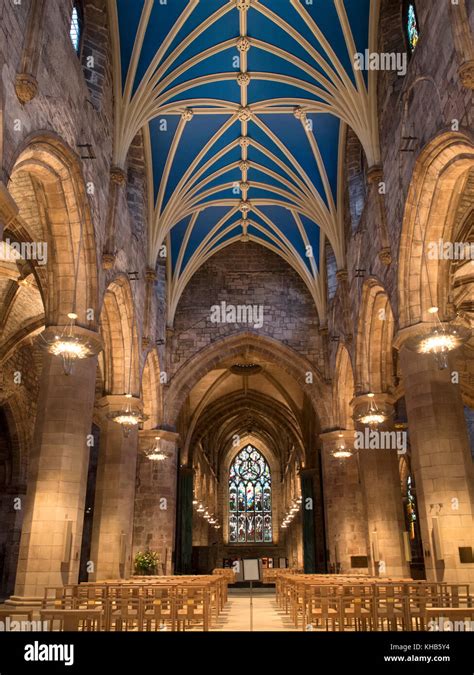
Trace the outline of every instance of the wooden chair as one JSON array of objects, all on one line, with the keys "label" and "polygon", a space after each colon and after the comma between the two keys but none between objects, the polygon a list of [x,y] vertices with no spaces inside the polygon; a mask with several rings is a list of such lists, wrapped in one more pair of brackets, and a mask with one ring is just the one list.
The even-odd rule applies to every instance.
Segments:
[{"label": "wooden chair", "polygon": [[103,613],[101,609],[44,609],[40,610],[41,620],[50,622],[51,630],[55,630],[55,626],[57,626],[56,630],[67,632],[75,632],[79,631],[88,632],[92,631],[95,632],[101,630]]},{"label": "wooden chair", "polygon": [[106,624],[107,630],[124,631],[131,631],[140,630],[142,623],[142,599],[136,589],[132,589],[125,587],[118,589],[118,593],[113,592],[107,599]]},{"label": "wooden chair", "polygon": [[369,631],[373,630],[374,624],[374,589],[373,585],[357,584],[352,585],[344,584],[341,589],[341,610],[343,626],[343,630],[349,629],[357,631]]},{"label": "wooden chair", "polygon": [[343,630],[343,624],[341,610],[341,598],[336,586],[320,585],[308,585],[306,588],[306,593],[304,605],[303,624],[303,631],[307,631],[309,626],[316,627],[320,627],[325,630]]},{"label": "wooden chair", "polygon": [[177,629],[178,631],[199,626],[201,626],[203,631],[209,631],[209,613],[210,615],[209,589],[205,586],[188,585],[190,586],[177,586],[175,595],[176,609],[175,614]]},{"label": "wooden chair", "polygon": [[380,584],[376,583],[374,587],[373,618],[374,626],[374,630],[388,630],[392,631],[403,630],[406,625],[406,613],[403,586],[396,584]]},{"label": "wooden chair", "polygon": [[160,631],[166,629],[174,631],[176,627],[175,606],[175,586],[171,585],[156,585],[158,586],[149,587],[143,599],[142,618],[142,630],[147,631]]}]

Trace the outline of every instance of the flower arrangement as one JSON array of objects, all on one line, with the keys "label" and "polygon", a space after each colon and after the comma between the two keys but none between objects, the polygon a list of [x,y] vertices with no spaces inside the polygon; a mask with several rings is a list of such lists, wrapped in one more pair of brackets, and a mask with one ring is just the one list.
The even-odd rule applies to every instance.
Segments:
[{"label": "flower arrangement", "polygon": [[155,551],[151,550],[147,548],[144,552],[140,551],[136,554],[134,562],[135,574],[140,575],[153,575],[157,573],[160,560],[159,554]]}]

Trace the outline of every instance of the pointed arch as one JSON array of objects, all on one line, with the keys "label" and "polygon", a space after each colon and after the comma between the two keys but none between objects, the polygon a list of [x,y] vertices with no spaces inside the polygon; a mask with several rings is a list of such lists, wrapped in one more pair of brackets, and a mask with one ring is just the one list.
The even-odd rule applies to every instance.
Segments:
[{"label": "pointed arch", "polygon": [[474,166],[474,141],[463,133],[448,132],[440,135],[427,145],[420,155],[415,166],[406,204],[400,241],[398,282],[400,327],[404,328],[429,319],[428,309],[433,306],[439,307],[442,316],[448,303],[450,261],[428,256],[430,244],[453,241],[457,206],[470,171]]},{"label": "pointed arch", "polygon": [[122,395],[128,393],[138,396],[140,389],[138,332],[135,315],[133,297],[130,283],[127,277],[122,275],[113,280],[107,288],[104,295],[103,305],[100,317],[100,328],[104,343],[103,360],[104,394]]},{"label": "pointed arch", "polygon": [[142,375],[141,388],[141,397],[144,407],[144,413],[149,417],[144,424],[144,429],[152,429],[158,427],[162,419],[162,399],[160,377],[160,370],[159,357],[156,349],[152,349],[147,355]]},{"label": "pointed arch", "polygon": [[354,394],[354,377],[351,359],[348,349],[345,345],[340,345],[336,355],[335,373],[333,389],[333,406],[334,424],[339,429],[353,429],[354,425],[351,404]]},{"label": "pointed arch", "polygon": [[356,357],[356,389],[358,393],[365,393],[371,391],[375,393],[385,393],[393,386],[393,352],[394,318],[389,298],[384,288],[376,278],[370,278],[365,283],[363,288],[357,336]]},{"label": "pointed arch", "polygon": [[[74,303],[75,267],[77,266],[76,312],[78,316],[77,324],[93,330],[97,329],[98,303],[97,256],[94,230],[81,166],[77,156],[57,135],[44,133],[27,139],[14,160],[10,172],[9,190],[20,208],[19,217],[8,226],[15,235],[23,220],[28,224],[28,214],[22,214],[23,197],[27,196],[37,204],[41,225],[41,235],[47,246],[47,288],[42,288],[45,293],[45,312],[47,325],[64,325],[67,321],[67,314],[72,311]],[[29,187],[25,186],[27,176]]]}]

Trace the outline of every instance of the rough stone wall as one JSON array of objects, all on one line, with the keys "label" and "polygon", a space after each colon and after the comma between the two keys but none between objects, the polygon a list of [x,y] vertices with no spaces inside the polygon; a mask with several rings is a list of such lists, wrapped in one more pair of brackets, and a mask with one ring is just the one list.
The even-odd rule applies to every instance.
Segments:
[{"label": "rough stone wall", "polygon": [[[385,205],[388,237],[392,258],[391,266],[384,265],[377,256],[382,246],[378,233],[379,222],[375,187],[366,186],[366,200],[357,228],[347,239],[347,262],[351,325],[357,325],[364,277],[376,276],[387,291],[395,318],[395,331],[397,331],[399,302],[397,284],[398,266],[397,261],[404,208],[416,161],[426,144],[441,133],[451,130],[452,121],[458,119],[461,131],[470,135],[474,119],[474,108],[472,104],[472,92],[461,85],[457,70],[458,64],[452,35],[449,3],[418,0],[417,7],[422,36],[408,66],[407,74],[403,77],[388,71],[378,72],[378,108],[383,176],[386,186]],[[399,52],[405,49],[402,20],[401,3],[396,0],[384,0],[381,4],[381,14],[379,36],[379,52]],[[346,177],[346,209],[343,222],[352,222],[351,216],[360,200],[360,190],[352,183],[349,173]],[[329,333],[344,336],[344,323],[342,313],[332,312],[329,307]],[[343,289],[339,286],[332,303],[340,302]],[[331,350],[331,362],[333,365],[338,343],[334,343]],[[354,151],[348,141],[347,156],[350,163]],[[354,362],[355,342],[347,344]],[[402,136],[415,136],[416,140],[407,144]]]},{"label": "rough stone wall", "polygon": [[[3,177],[7,184],[18,156],[34,136],[50,134],[76,153],[87,190],[92,224],[94,229],[98,276],[99,308],[107,287],[119,273],[137,272],[137,281],[131,282],[139,341],[143,333],[146,281],[146,187],[142,140],[139,134],[132,144],[125,167],[127,186],[120,189],[114,224],[116,258],[113,270],[103,271],[101,261],[105,243],[109,209],[110,177],[114,123],[111,48],[109,36],[109,21],[105,0],[87,0],[84,4],[85,21],[81,52],[78,57],[69,38],[69,25],[72,2],[68,0],[47,0],[40,25],[36,26],[40,45],[40,53],[37,71],[38,92],[32,101],[23,105],[18,99],[14,88],[16,73],[21,71],[21,56],[31,2],[14,3],[9,1],[0,3],[0,125],[3,121],[3,146],[0,142],[0,168],[3,162]],[[15,419],[23,442],[21,460],[26,477],[27,458],[36,416],[36,403],[42,360],[28,342],[24,344],[2,367],[2,381],[0,385],[0,400],[7,399],[14,404]],[[25,223],[32,236],[43,240],[35,226],[36,215],[27,206],[35,198],[31,181],[25,173],[15,181],[15,198],[21,207]],[[164,319],[153,298],[151,311],[156,322],[164,327]],[[15,389],[11,383],[10,374],[18,370],[23,374],[22,384]],[[17,550],[20,529],[15,524],[13,547]],[[164,297],[163,274],[156,285]],[[147,353],[139,347],[139,353],[142,367]],[[1,503],[0,512],[9,514],[8,505]],[[6,580],[9,590],[14,580],[10,575]],[[155,341],[154,326],[152,322],[152,345]],[[88,64],[91,55],[94,61],[92,69]],[[40,281],[45,284],[48,276],[44,274]],[[24,321],[29,314],[26,306]],[[21,308],[19,304],[15,308],[16,314]],[[15,495],[23,494],[17,488]],[[103,394],[99,389],[96,398]]]},{"label": "rough stone wall", "polygon": [[[235,244],[214,255],[193,277],[184,292],[177,309],[173,334],[169,345],[171,374],[196,353],[216,340],[241,332],[251,331],[280,341],[296,350],[316,365],[321,363],[320,339],[318,333],[318,320],[315,306],[305,285],[297,273],[275,254],[256,244],[250,242]],[[263,325],[260,329],[247,324],[223,324],[211,323],[210,316],[211,307],[225,301],[228,305],[263,305]]]}]

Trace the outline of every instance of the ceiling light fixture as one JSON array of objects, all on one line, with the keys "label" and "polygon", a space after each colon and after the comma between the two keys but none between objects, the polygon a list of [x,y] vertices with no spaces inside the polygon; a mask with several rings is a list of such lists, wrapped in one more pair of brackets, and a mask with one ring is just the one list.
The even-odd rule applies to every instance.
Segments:
[{"label": "ceiling light fixture", "polygon": [[162,451],[160,443],[160,438],[155,436],[155,442],[152,447],[145,451],[146,457],[151,461],[163,461],[167,459],[167,454]]},{"label": "ceiling light fixture", "polygon": [[110,420],[120,425],[121,426],[125,436],[128,436],[132,430],[147,419],[148,417],[132,407],[131,400],[133,398],[131,394],[126,394],[125,396],[128,400],[125,408],[117,411],[110,412],[107,416]]},{"label": "ceiling light fixture", "polygon": [[447,355],[459,347],[470,339],[472,333],[470,327],[458,316],[452,321],[446,322],[442,322],[439,317],[439,307],[433,306],[427,311],[433,318],[432,323],[428,329],[406,341],[406,347],[421,354],[434,356],[440,370],[448,367],[448,362]]},{"label": "ceiling light fixture", "polygon": [[375,395],[372,393],[367,394],[369,400],[369,404],[367,410],[358,416],[356,420],[360,425],[368,426],[373,429],[387,421],[389,417],[386,412],[378,408],[374,399]]}]

